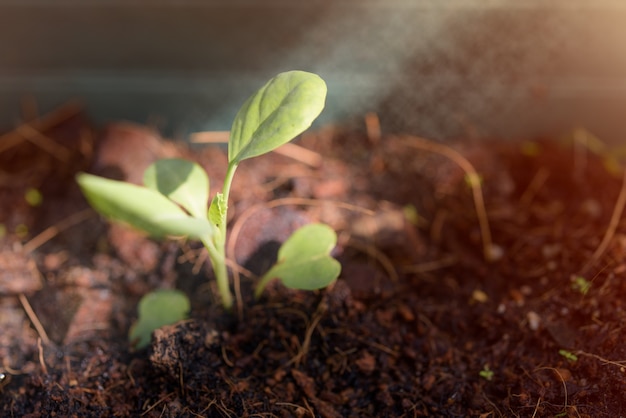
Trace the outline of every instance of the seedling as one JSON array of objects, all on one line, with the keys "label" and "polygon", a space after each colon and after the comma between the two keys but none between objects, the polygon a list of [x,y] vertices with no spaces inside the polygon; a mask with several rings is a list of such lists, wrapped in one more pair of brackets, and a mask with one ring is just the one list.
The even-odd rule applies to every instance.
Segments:
[{"label": "seedling", "polygon": [[131,342],[138,347],[144,347],[148,345],[153,331],[165,325],[170,325],[186,318],[190,308],[190,304],[188,299],[184,293],[177,290],[158,290],[146,294],[141,300],[138,307],[138,320],[131,328],[129,334],[129,338]]},{"label": "seedling", "polygon": [[571,362],[576,362],[578,359],[578,357],[573,353],[569,351],[564,349],[560,349],[558,352],[560,355],[566,359]]},{"label": "seedling", "polygon": [[483,368],[479,373],[479,376],[483,378],[488,381],[490,381],[493,379],[494,375],[494,371],[491,370],[489,366],[490,365],[485,364]]},{"label": "seedling", "polygon": [[587,294],[591,288],[591,282],[590,282],[583,277],[581,276],[575,276],[571,285],[572,289],[579,292],[583,295]]},{"label": "seedling", "polygon": [[334,231],[326,225],[320,224],[309,224],[299,229],[290,236],[279,249],[277,262],[264,275],[257,286],[255,296],[259,298],[267,283],[274,278],[279,278],[286,287],[307,290],[313,290],[325,287],[338,277],[341,267],[338,261],[329,255],[336,244],[337,237]]},{"label": "seedling", "polygon": [[[300,71],[290,71],[274,77],[246,101],[235,117],[230,134],[228,149],[228,167],[221,193],[217,193],[207,209],[209,197],[209,180],[204,170],[197,164],[181,159],[166,159],[155,162],[144,173],[144,187],[83,173],[78,174],[77,180],[88,201],[99,213],[112,220],[123,222],[157,237],[180,236],[200,240],[207,249],[215,274],[218,288],[224,308],[231,309],[233,302],[229,286],[225,258],[225,250],[228,198],[234,174],[241,161],[267,153],[288,142],[309,127],[323,109],[326,95],[326,84],[318,75]],[[257,298],[269,280],[279,277],[287,287],[311,290],[325,287],[338,277],[341,265],[328,255],[336,242],[336,233],[326,226],[316,224],[306,226],[295,233],[280,249],[278,262],[262,279],[256,292]]]}]

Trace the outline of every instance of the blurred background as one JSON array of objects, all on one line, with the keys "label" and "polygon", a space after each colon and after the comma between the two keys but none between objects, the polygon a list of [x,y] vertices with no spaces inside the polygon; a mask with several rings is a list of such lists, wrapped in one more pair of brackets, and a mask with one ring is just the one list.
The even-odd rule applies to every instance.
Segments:
[{"label": "blurred background", "polygon": [[269,78],[284,70],[300,69],[319,73],[329,85],[327,108],[317,124],[359,122],[366,112],[377,112],[384,132],[411,132],[437,140],[470,137],[514,139],[563,134],[582,126],[608,143],[626,140],[626,1],[620,0],[351,0],[334,1],[256,0],[151,1],[107,0],[0,0],[0,129],[10,129],[20,122],[24,105],[36,103],[42,113],[73,99],[80,99],[93,120],[100,124],[121,119],[153,124],[167,134],[181,137],[198,130],[227,130],[240,104]]}]

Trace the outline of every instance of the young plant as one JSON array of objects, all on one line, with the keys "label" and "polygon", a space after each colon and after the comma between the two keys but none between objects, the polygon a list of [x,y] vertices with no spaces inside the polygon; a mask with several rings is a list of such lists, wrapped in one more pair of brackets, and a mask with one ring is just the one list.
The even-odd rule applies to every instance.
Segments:
[{"label": "young plant", "polygon": [[570,351],[563,349],[561,349],[557,352],[566,359],[571,362],[575,362],[578,360],[578,356],[577,356],[573,353]]},{"label": "young plant", "polygon": [[337,239],[335,232],[326,225],[313,223],[302,227],[296,231],[283,243],[278,252],[278,261],[264,274],[256,288],[255,295],[258,299],[268,282],[276,278],[280,279],[286,287],[305,290],[313,290],[325,287],[338,277],[341,269],[340,263],[329,255],[331,251],[335,246]]},{"label": "young plant", "polygon": [[185,319],[190,309],[190,302],[184,293],[177,290],[162,289],[151,292],[143,296],[139,303],[138,310],[138,319],[131,327],[129,333],[129,338],[132,344],[139,348],[147,346],[150,342],[151,335],[154,330],[166,325],[169,325]]},{"label": "young plant", "polygon": [[589,291],[591,289],[592,283],[583,277],[581,276],[575,276],[573,279],[571,286],[573,290],[580,292],[582,295],[586,295]]},{"label": "young plant", "polygon": [[[111,220],[124,222],[155,237],[182,236],[201,241],[207,250],[214,270],[218,288],[224,307],[230,309],[233,303],[228,280],[225,256],[225,247],[228,201],[232,180],[237,167],[243,160],[267,153],[288,142],[309,127],[323,109],[326,95],[326,84],[318,75],[300,71],[291,71],[277,75],[247,100],[237,114],[232,125],[228,147],[228,167],[221,193],[217,193],[207,208],[209,197],[209,180],[204,170],[197,164],[181,159],[166,159],[155,162],[144,173],[144,187],[83,173],[78,174],[77,181],[89,203],[100,213]],[[278,277],[289,287],[303,289],[317,289],[327,286],[339,276],[340,264],[328,255],[336,242],[336,233],[326,226],[316,224],[306,226],[295,233],[280,249],[278,263],[262,278],[256,293],[258,297],[267,282]]]},{"label": "young plant", "polygon": [[493,379],[494,375],[494,371],[490,369],[490,368],[488,364],[485,364],[483,368],[479,373],[479,376],[485,379],[485,380],[490,381]]}]

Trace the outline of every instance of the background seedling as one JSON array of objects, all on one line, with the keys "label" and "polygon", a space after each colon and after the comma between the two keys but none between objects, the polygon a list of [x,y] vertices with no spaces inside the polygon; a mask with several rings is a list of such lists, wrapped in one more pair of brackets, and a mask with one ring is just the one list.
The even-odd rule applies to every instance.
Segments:
[{"label": "background seedling", "polygon": [[583,295],[587,294],[591,288],[591,282],[585,279],[584,277],[580,276],[576,276],[573,280],[571,285],[572,289],[579,292]]},{"label": "background seedling", "polygon": [[278,261],[261,279],[256,289],[255,296],[259,298],[268,281],[279,278],[286,287],[307,290],[315,290],[326,286],[339,275],[341,267],[339,262],[330,256],[331,250],[335,247],[337,238],[335,233],[328,225],[318,224],[310,224],[302,227],[292,234],[282,245],[278,253]]},{"label": "background seedling", "polygon": [[574,362],[578,361],[578,357],[573,353],[569,351],[564,349],[560,349],[558,352],[559,354],[569,361]]},{"label": "background seedling", "polygon": [[[317,75],[300,71],[292,71],[277,75],[246,101],[235,117],[232,127],[228,147],[228,167],[221,193],[217,193],[207,209],[209,197],[209,180],[203,169],[197,164],[181,159],[166,159],[155,162],[144,173],[144,187],[82,173],[77,176],[77,180],[87,200],[100,213],[113,221],[120,221],[147,232],[154,237],[181,236],[200,240],[206,248],[212,263],[223,305],[229,310],[233,303],[228,281],[225,257],[225,243],[229,192],[236,169],[243,160],[264,154],[288,142],[309,127],[324,107],[326,88],[324,81]],[[286,286],[309,290],[325,287],[339,276],[340,266],[328,255],[336,242],[336,235],[330,228],[320,225],[312,225],[297,232],[281,248],[278,262],[262,279],[256,294],[260,295],[267,282],[273,278],[280,278]]]},{"label": "background seedling", "polygon": [[490,381],[493,379],[494,375],[494,371],[490,369],[489,365],[485,364],[483,368],[479,373],[479,376],[483,378],[488,381]]},{"label": "background seedling", "polygon": [[190,308],[190,304],[188,299],[184,293],[176,290],[158,290],[149,293],[142,298],[139,304],[138,311],[138,320],[131,328],[129,334],[130,341],[139,348],[147,346],[150,342],[151,335],[154,330],[166,325],[170,325],[186,318]]}]

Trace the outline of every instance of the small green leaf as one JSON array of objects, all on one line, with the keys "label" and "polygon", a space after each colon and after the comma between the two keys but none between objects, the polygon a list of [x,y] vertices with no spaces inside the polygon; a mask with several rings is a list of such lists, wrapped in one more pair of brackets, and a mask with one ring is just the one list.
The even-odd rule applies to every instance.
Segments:
[{"label": "small green leaf", "polygon": [[318,75],[301,71],[290,71],[279,74],[269,81],[256,93],[247,100],[237,114],[232,125],[229,143],[229,163],[237,164],[245,159],[264,154],[288,142],[308,128],[321,112],[325,104],[327,88],[325,83]]},{"label": "small green leaf", "polygon": [[87,200],[94,209],[104,216],[112,220],[123,222],[146,232],[154,237],[175,236],[187,236],[198,239],[212,235],[212,230],[211,226],[206,219],[200,219],[189,216],[177,205],[158,192],[147,188],[119,181],[112,180],[84,173],[79,173],[76,178]]},{"label": "small green leaf", "polygon": [[335,233],[329,226],[322,224],[309,224],[299,229],[283,243],[278,253],[278,261],[262,278],[256,290],[256,296],[259,297],[265,285],[274,278],[280,279],[286,287],[305,290],[313,290],[325,287],[337,279],[341,270],[341,264],[329,255],[336,244],[337,237]]},{"label": "small green leaf", "polygon": [[190,213],[193,217],[200,218],[205,218],[206,216],[209,193],[209,180],[205,172],[198,164],[182,159],[163,159],[157,161],[148,167],[144,173],[144,184],[149,188],[159,192],[170,199],[179,204]]},{"label": "small green leaf", "polygon": [[573,353],[569,351],[564,349],[560,349],[558,352],[559,354],[569,361],[574,362],[578,361],[578,357]]},{"label": "small green leaf", "polygon": [[479,372],[479,376],[489,381],[490,381],[493,379],[494,375],[494,371],[491,370],[489,366],[490,365],[484,365],[484,368]]},{"label": "small green leaf", "polygon": [[573,290],[579,291],[582,295],[586,295],[589,291],[591,289],[592,283],[585,279],[584,277],[580,276],[575,276],[571,286]]},{"label": "small green leaf", "polygon": [[226,222],[227,214],[227,203],[222,193],[217,193],[214,197],[209,208],[209,212],[208,216],[210,223],[219,229],[221,227],[222,223]]},{"label": "small green leaf", "polygon": [[129,339],[132,345],[139,349],[143,348],[149,345],[151,337],[153,331],[163,326],[173,324],[186,318],[190,308],[190,304],[187,297],[184,293],[177,290],[157,290],[147,294],[141,299],[138,309],[138,319],[131,328],[129,334]]}]

